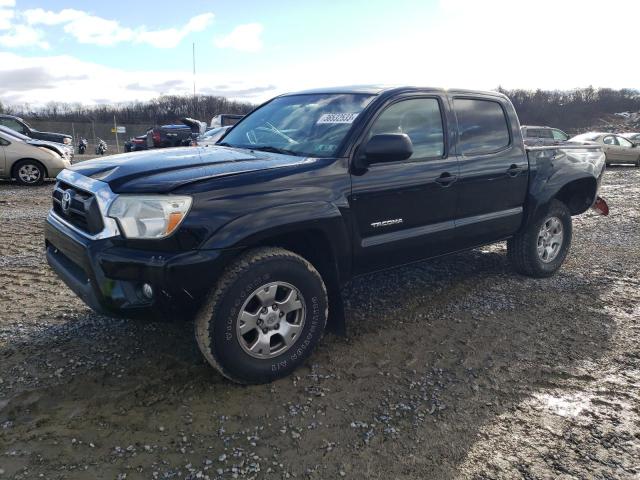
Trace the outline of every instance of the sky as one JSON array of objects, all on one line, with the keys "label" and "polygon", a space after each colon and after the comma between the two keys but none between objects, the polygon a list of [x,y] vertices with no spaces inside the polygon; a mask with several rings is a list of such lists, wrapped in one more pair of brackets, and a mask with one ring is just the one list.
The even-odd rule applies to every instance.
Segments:
[{"label": "sky", "polygon": [[196,71],[196,92],[255,102],[264,101],[280,93],[318,87],[363,84],[414,85],[473,89],[514,88],[571,89],[585,86],[640,89],[640,60],[637,52],[640,0],[350,0],[225,0],[156,1],[0,0],[0,103],[42,105],[52,101],[93,104],[146,100],[165,94],[191,94],[193,90],[192,49],[195,43]]}]

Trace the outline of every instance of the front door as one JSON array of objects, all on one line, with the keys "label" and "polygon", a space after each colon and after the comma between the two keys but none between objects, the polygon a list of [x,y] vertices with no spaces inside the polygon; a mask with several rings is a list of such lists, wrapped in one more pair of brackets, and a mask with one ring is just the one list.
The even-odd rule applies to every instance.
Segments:
[{"label": "front door", "polygon": [[6,175],[6,160],[5,147],[9,142],[5,141],[4,139],[0,138],[0,177],[2,177]]},{"label": "front door", "polygon": [[634,145],[631,141],[625,138],[620,136],[615,136],[618,143],[618,153],[620,160],[631,163],[635,163],[640,155],[640,150],[636,147]]},{"label": "front door", "polygon": [[376,134],[391,133],[406,133],[413,143],[414,154],[408,159],[403,161],[371,164],[365,171],[352,174],[352,192],[350,202],[354,217],[354,269],[356,273],[368,272],[441,254],[447,249],[448,241],[453,235],[457,190],[458,165],[455,156],[449,155],[447,133],[451,128],[447,125],[446,98],[435,95],[403,98],[388,104],[372,122],[362,144]]}]

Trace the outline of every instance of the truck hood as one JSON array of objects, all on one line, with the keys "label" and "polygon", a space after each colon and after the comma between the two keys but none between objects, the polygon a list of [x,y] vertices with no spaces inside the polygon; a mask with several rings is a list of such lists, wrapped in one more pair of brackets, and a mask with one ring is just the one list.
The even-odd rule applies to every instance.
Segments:
[{"label": "truck hood", "polygon": [[63,134],[54,132],[49,132],[36,130],[32,130],[31,132],[33,136],[32,138],[37,139],[59,143],[63,143],[64,139],[67,138],[71,140],[72,136],[67,134]]},{"label": "truck hood", "polygon": [[85,176],[108,183],[114,193],[165,193],[187,184],[207,179],[232,175],[254,171],[285,167],[299,164],[308,160],[301,157],[217,146],[205,148],[183,147],[151,150],[110,156],[86,161],[73,165],[70,169]]}]

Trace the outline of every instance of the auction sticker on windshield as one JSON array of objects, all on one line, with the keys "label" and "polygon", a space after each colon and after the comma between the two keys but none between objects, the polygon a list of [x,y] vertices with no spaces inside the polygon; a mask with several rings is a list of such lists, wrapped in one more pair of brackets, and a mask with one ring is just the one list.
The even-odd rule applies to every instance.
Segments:
[{"label": "auction sticker on windshield", "polygon": [[321,115],[316,124],[351,124],[355,119],[358,115],[358,113],[326,113]]}]

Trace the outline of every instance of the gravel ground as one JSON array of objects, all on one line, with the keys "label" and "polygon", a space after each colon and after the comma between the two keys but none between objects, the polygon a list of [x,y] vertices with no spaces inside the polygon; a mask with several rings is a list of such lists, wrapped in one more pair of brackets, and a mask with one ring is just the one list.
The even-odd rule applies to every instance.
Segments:
[{"label": "gravel ground", "polygon": [[197,349],[191,324],[143,323],[106,318],[92,313],[49,271],[43,256],[42,222],[48,208],[52,183],[30,189],[0,182],[0,479],[66,479],[365,478],[369,479],[490,478],[638,479],[640,472],[640,168],[611,168],[606,174],[603,192],[613,212],[607,219],[589,213],[575,219],[574,243],[564,268],[552,279],[536,280],[515,275],[509,269],[502,244],[359,279],[346,291],[350,334],[347,339],[328,335],[312,358],[295,375],[266,386],[241,387],[227,382],[205,364]]}]

